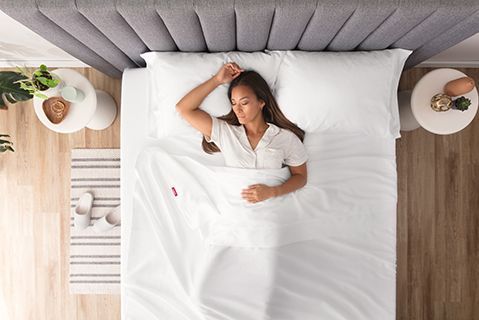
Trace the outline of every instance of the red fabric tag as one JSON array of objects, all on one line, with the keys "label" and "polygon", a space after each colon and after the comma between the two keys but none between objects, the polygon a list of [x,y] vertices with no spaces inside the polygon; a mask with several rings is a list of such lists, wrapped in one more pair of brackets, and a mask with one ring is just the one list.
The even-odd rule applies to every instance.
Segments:
[{"label": "red fabric tag", "polygon": [[175,187],[173,187],[171,188],[173,193],[176,198],[177,194]]}]

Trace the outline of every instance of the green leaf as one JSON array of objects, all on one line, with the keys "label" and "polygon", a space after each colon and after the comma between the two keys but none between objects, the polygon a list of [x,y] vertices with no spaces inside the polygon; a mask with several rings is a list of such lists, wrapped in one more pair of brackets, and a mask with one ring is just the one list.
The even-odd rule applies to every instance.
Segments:
[{"label": "green leaf", "polygon": [[21,87],[19,83],[14,83],[17,81],[27,79],[24,75],[14,72],[10,71],[0,71],[0,108],[5,106],[5,99],[11,102],[9,98],[16,101],[16,102],[21,101],[25,101],[31,99],[32,95],[27,91]]},{"label": "green leaf", "polygon": [[47,66],[43,64],[40,65],[40,70],[43,71],[48,71]]},{"label": "green leaf", "polygon": [[[4,152],[8,150],[12,151],[12,152],[14,151],[12,147],[13,143],[10,141],[2,139],[0,139],[0,152]],[[9,137],[9,135],[3,134],[1,134],[0,137]]]},{"label": "green leaf", "polygon": [[16,103],[17,102],[13,96],[9,93],[6,93],[4,96],[5,99],[12,104]]},{"label": "green leaf", "polygon": [[57,86],[60,82],[60,80],[58,79],[52,79],[51,81],[50,79],[51,85],[52,88]]},{"label": "green leaf", "polygon": [[48,99],[48,96],[45,95],[41,93],[37,92],[33,94],[35,95],[33,96],[36,96],[37,97],[45,100]]},{"label": "green leaf", "polygon": [[49,85],[47,84],[49,79],[45,78],[47,77],[39,76],[41,77],[36,77],[36,81],[37,80],[41,83],[45,85]]},{"label": "green leaf", "polygon": [[29,88],[29,86],[24,82],[19,82],[20,86],[20,88],[25,89],[23,90],[28,90]]},{"label": "green leaf", "polygon": [[17,66],[16,68],[17,72],[24,76],[26,78],[31,78],[31,76],[26,67],[22,68],[21,68]]},{"label": "green leaf", "polygon": [[58,81],[50,79],[46,79],[46,80],[44,84],[51,88],[55,87],[58,83]]},{"label": "green leaf", "polygon": [[32,94],[38,89],[36,89],[31,81],[23,81],[18,83],[20,83],[20,88],[27,91],[31,94]]}]

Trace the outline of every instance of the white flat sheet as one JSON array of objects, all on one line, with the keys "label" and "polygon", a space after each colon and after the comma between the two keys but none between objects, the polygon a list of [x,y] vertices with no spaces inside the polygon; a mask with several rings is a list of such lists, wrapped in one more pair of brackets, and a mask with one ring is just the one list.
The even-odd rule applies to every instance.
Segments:
[{"label": "white flat sheet", "polygon": [[[319,208],[339,213],[336,228],[315,239],[273,248],[244,248],[207,245],[203,242],[200,233],[189,228],[181,215],[166,214],[169,210],[153,197],[154,187],[161,185],[161,181],[153,179],[142,179],[135,189],[134,166],[137,154],[147,146],[159,143],[147,139],[143,122],[146,118],[146,106],[132,105],[133,100],[123,91],[122,99],[122,319],[369,319],[395,319],[396,211],[397,196],[396,181],[395,140],[389,139],[353,136],[310,136],[304,141],[310,156],[308,164],[309,177],[308,183],[321,190],[321,195],[317,198]],[[161,148],[171,153],[184,154],[204,163],[222,165],[221,155],[208,156],[200,150],[199,137],[176,137],[161,144]],[[137,96],[145,82],[139,84],[141,70],[133,70],[124,75],[123,86],[136,84],[136,88],[126,87]],[[360,218],[360,227],[352,230],[349,217]]]}]

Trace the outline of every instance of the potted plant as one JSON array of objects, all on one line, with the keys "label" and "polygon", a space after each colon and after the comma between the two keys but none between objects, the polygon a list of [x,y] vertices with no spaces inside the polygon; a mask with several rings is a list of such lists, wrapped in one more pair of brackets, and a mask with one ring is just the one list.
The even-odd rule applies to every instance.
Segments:
[{"label": "potted plant", "polygon": [[19,73],[24,76],[24,79],[17,80],[16,83],[19,83],[21,88],[27,91],[32,95],[44,99],[49,98],[44,94],[40,91],[45,91],[51,88],[55,87],[60,83],[60,79],[49,72],[47,66],[43,64],[38,69],[31,73],[25,68],[16,67]]},{"label": "potted plant", "polygon": [[7,101],[13,104],[20,101],[25,101],[30,99],[34,96],[44,99],[49,98],[41,92],[57,86],[62,81],[57,77],[48,71],[47,65],[42,64],[39,68],[31,72],[25,67],[23,68],[17,67],[17,72],[9,71],[4,71],[0,72],[0,109],[7,109],[6,102]]},{"label": "potted plant", "polygon": [[456,109],[462,111],[464,111],[468,109],[468,108],[471,104],[471,100],[463,96],[461,96],[453,101],[452,109]]},{"label": "potted plant", "polygon": [[1,138],[8,138],[11,136],[4,134],[0,134],[0,153],[2,153],[8,151],[14,152],[13,146],[12,148],[13,143],[7,140]]},{"label": "potted plant", "polygon": [[0,74],[0,110],[2,109],[6,110],[7,108],[6,102],[13,104],[17,102],[22,101],[30,100],[33,96],[27,91],[21,88],[20,84],[16,81],[28,79],[25,76],[16,72],[8,71],[2,71]]}]

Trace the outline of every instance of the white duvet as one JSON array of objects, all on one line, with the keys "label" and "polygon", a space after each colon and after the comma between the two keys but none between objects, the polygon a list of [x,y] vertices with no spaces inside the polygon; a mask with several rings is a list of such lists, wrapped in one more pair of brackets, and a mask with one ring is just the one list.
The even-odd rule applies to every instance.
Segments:
[{"label": "white duvet", "polygon": [[250,169],[228,168],[201,155],[177,151],[180,140],[165,139],[142,151],[137,161],[132,220],[126,280],[126,319],[350,319],[395,319],[395,281],[396,177],[394,140],[353,136],[324,136],[305,143],[310,154],[308,184],[296,192],[254,204],[247,203],[240,195],[242,189],[255,182],[274,185],[284,182],[289,176],[289,169]]}]

